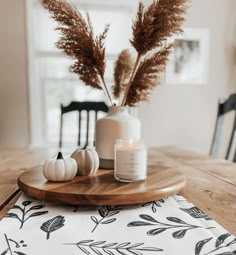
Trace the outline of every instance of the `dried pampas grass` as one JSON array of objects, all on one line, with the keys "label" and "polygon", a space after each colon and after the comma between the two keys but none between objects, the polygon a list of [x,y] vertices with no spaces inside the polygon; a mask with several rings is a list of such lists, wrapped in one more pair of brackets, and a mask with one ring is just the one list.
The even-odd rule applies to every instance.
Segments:
[{"label": "dried pampas grass", "polygon": [[133,66],[133,62],[132,57],[128,50],[123,50],[118,57],[117,61],[115,62],[114,71],[114,80],[115,84],[113,87],[113,94],[115,98],[119,98],[124,90],[128,82],[128,80],[132,71]]},{"label": "dried pampas grass", "polygon": [[76,61],[71,67],[71,71],[79,75],[80,78],[85,84],[97,89],[104,89],[104,91],[109,98],[109,99],[112,104],[112,101],[106,85],[104,77],[105,69],[105,50],[104,43],[109,27],[110,26],[106,26],[103,33],[95,37],[89,16],[85,19],[77,9],[65,1],[61,0],[40,0],[44,8],[48,9],[52,16],[61,26],[57,28],[61,33],[61,38],[56,44],[58,48],[63,50],[67,55],[75,59]]},{"label": "dried pampas grass", "polygon": [[[171,46],[165,46],[167,39],[177,33],[182,32],[181,27],[184,21],[184,16],[187,6],[187,0],[154,0],[146,9],[141,2],[139,5],[136,17],[132,27],[133,35],[130,42],[137,52],[136,60],[134,62],[130,54],[127,50],[122,51],[117,60],[114,67],[114,79],[113,94],[115,98],[121,99],[121,105],[135,106],[142,101],[146,101],[152,89],[158,85],[160,81],[160,74],[164,71],[170,50]],[[104,42],[106,38],[109,27],[108,25],[100,35],[95,36],[89,16],[85,17],[74,7],[64,0],[41,0],[42,5],[50,12],[52,16],[60,25],[57,29],[61,32],[61,37],[57,43],[57,47],[62,50],[69,56],[75,59],[75,63],[71,67],[71,71],[79,75],[80,79],[87,85],[97,89],[102,89],[112,105],[112,100],[106,84],[104,76],[106,64],[105,59],[105,49]]]},{"label": "dried pampas grass", "polygon": [[155,53],[150,57],[147,57],[142,60],[131,83],[130,89],[129,89],[126,101],[126,105],[132,106],[136,106],[139,102],[147,100],[150,93],[153,88],[155,88],[160,81],[160,74],[164,72],[165,68],[167,62],[171,47],[171,45],[164,47],[159,51]]},{"label": "dried pampas grass", "polygon": [[132,27],[133,31],[133,37],[131,43],[138,53],[139,54],[143,55],[154,48],[162,46],[163,42],[168,38],[172,36],[177,33],[182,32],[181,25],[183,24],[185,11],[187,6],[186,4],[186,0],[154,0],[152,4],[145,9],[143,4],[140,1],[136,19]]},{"label": "dried pampas grass", "polygon": [[[147,85],[142,85],[143,89],[142,91],[139,87],[142,83],[137,84],[133,82],[134,77],[139,65],[142,58],[151,51],[155,49],[159,49],[159,56],[161,56],[166,53],[166,48],[162,46],[164,45],[166,40],[173,35],[182,31],[181,26],[184,21],[184,15],[186,11],[187,5],[187,0],[154,0],[152,4],[145,9],[144,5],[140,1],[135,21],[132,28],[133,30],[133,37],[130,42],[137,51],[137,55],[134,68],[128,84],[122,101],[122,105],[130,105],[131,100],[127,98],[132,94],[140,94],[139,97],[140,101],[144,101],[147,100],[147,96],[151,89],[160,83],[149,83],[150,87]],[[155,55],[151,59],[156,62],[156,57],[158,57],[155,52]],[[164,68],[159,69],[155,70],[158,72]],[[135,93],[134,91],[135,89],[140,92]],[[148,63],[152,64],[149,60]],[[132,85],[135,88],[131,88]],[[168,54],[170,52],[168,49]],[[130,89],[132,92],[131,94]]]}]

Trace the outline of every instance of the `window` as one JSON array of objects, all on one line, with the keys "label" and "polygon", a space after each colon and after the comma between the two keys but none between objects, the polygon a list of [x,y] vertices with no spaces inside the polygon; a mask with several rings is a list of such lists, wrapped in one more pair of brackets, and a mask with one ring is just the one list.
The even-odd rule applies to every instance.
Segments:
[{"label": "window", "polygon": [[[59,136],[60,104],[68,105],[72,100],[77,101],[99,101],[104,100],[104,96],[103,92],[92,89],[87,86],[84,86],[83,82],[79,80],[78,76],[69,72],[69,68],[73,61],[67,57],[55,47],[55,43],[58,39],[59,34],[55,29],[57,25],[54,20],[50,18],[48,11],[43,9],[37,1],[28,0],[27,5],[27,13],[29,57],[30,102],[31,118],[31,139],[33,145],[58,145]],[[128,1],[132,3],[109,1],[100,0],[99,2],[94,0],[88,0],[73,4],[83,13],[89,12],[95,32],[96,33],[103,31],[105,25],[110,23],[110,28],[106,42],[106,57],[107,63],[105,79],[108,85],[112,86],[113,78],[113,64],[121,50],[130,47],[129,41],[132,23],[132,19],[136,10],[136,1]],[[64,125],[66,135],[62,136],[65,143],[76,143],[77,139],[77,117],[76,113],[66,114],[64,121]]]}]

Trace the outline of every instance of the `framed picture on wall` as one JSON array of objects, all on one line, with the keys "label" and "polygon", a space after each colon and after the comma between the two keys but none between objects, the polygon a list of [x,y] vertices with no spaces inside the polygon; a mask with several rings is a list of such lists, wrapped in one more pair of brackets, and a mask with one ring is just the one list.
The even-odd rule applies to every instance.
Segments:
[{"label": "framed picture on wall", "polygon": [[208,64],[209,48],[209,30],[200,28],[186,28],[182,34],[172,39],[170,43],[173,43],[172,53],[170,54],[168,63],[166,68],[165,79],[165,84],[171,84],[198,85],[202,85],[207,83]]}]

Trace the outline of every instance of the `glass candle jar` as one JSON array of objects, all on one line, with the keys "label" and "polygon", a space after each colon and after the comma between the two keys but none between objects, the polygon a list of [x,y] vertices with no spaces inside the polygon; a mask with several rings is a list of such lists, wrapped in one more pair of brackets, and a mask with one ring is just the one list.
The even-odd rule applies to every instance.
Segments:
[{"label": "glass candle jar", "polygon": [[115,165],[114,176],[117,180],[125,182],[135,182],[143,180],[145,180],[147,175],[147,150],[142,140],[123,140],[119,139],[121,140],[116,140],[115,149]]}]

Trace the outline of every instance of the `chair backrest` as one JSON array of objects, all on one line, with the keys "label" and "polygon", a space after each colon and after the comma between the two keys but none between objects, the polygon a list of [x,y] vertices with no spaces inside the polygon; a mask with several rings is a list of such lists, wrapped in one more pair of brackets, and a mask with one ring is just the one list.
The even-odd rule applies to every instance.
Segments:
[{"label": "chair backrest", "polygon": [[[224,118],[225,114],[229,112],[234,111],[236,114],[236,94],[232,94],[228,99],[220,99],[219,102],[217,117],[214,135],[210,152],[210,155],[215,156],[217,155],[218,150],[220,146],[220,142],[223,128]],[[234,142],[236,139],[236,115],[235,113],[234,121],[229,142],[226,154],[225,159],[229,159],[232,154],[233,146],[234,146]],[[234,147],[233,157],[233,161],[236,162],[236,150]]]},{"label": "chair backrest", "polygon": [[[63,130],[62,132],[63,126],[63,115],[66,113],[74,111],[78,111],[78,118],[79,116],[78,123],[78,146],[85,148],[89,143],[89,131],[90,113],[93,112],[95,113],[95,123],[98,117],[98,112],[108,112],[108,106],[103,102],[81,102],[73,101],[67,106],[64,106],[61,104],[60,126],[60,135],[59,146],[61,149],[62,145],[62,136]],[[82,146],[81,141],[81,133],[82,111],[86,111],[86,139],[84,144]],[[94,139],[93,141],[93,146],[94,144]]]}]

